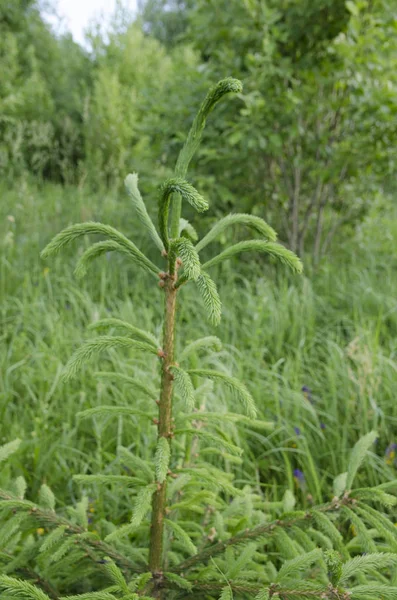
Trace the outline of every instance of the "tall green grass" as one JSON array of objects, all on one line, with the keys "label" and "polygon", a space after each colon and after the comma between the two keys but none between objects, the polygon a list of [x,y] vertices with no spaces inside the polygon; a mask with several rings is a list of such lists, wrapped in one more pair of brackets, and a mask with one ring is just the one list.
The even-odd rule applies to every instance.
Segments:
[{"label": "tall green grass", "polygon": [[[268,494],[269,500],[279,500],[288,486],[296,492],[303,504],[325,500],[332,496],[332,478],[346,469],[348,452],[360,436],[375,428],[380,432],[378,443],[360,476],[363,484],[373,485],[395,476],[394,460],[386,448],[397,439],[396,369],[397,297],[397,258],[393,255],[397,218],[377,212],[331,257],[314,273],[307,265],[306,274],[300,281],[272,272],[272,265],[258,262],[254,276],[244,261],[222,267],[220,293],[225,308],[218,334],[224,349],[211,361],[227,364],[230,372],[246,381],[264,419],[275,424],[267,433],[225,424],[245,451],[241,465],[232,465],[241,484],[254,479]],[[39,252],[55,233],[70,223],[90,219],[112,224],[139,241],[139,230],[116,191],[93,195],[88,190],[25,182],[3,191],[0,209],[0,442],[23,438],[23,452],[18,454],[18,471],[23,473],[34,493],[45,480],[63,501],[69,501],[78,493],[71,474],[89,472],[123,472],[124,467],[116,449],[119,444],[139,449],[140,456],[151,458],[155,441],[155,426],[148,420],[144,426],[133,417],[90,423],[75,418],[78,411],[101,404],[135,403],[143,410],[148,410],[148,402],[127,386],[96,376],[96,370],[128,373],[151,383],[159,377],[155,361],[152,367],[132,361],[128,352],[113,352],[85,370],[76,382],[65,384],[60,379],[62,368],[72,351],[87,337],[86,326],[109,313],[160,334],[161,315],[157,303],[142,304],[148,281],[116,256],[101,259],[82,283],[73,276],[75,258],[54,260],[49,269],[39,258]],[[186,307],[179,315],[191,340],[207,332],[205,320],[196,319]],[[128,507],[126,496],[115,496],[110,488],[102,497],[121,518]],[[216,387],[208,398],[213,407],[222,406],[226,397]],[[187,288],[198,313],[203,309],[191,290]],[[296,468],[305,476],[296,482]],[[0,482],[9,476],[5,469],[0,475]],[[213,458],[230,468],[228,460]]]}]

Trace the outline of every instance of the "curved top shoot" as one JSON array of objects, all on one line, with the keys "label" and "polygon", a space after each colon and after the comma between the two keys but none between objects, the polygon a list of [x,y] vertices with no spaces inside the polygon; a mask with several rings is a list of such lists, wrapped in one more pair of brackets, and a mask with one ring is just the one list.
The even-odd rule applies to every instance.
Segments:
[{"label": "curved top shoot", "polygon": [[[230,77],[219,81],[217,84],[210,89],[199,110],[193,122],[184,145],[178,157],[175,169],[176,176],[185,178],[190,162],[193,156],[200,144],[207,117],[221,99],[226,95],[230,93],[241,93],[243,89],[243,84],[238,80]],[[171,237],[178,237],[180,215],[181,217],[181,197],[176,195],[173,206],[171,226]]]},{"label": "curved top shoot", "polygon": [[206,124],[207,117],[217,104],[226,94],[233,93],[241,93],[243,89],[242,82],[236,79],[230,77],[221,80],[210,89],[199,110],[195,118],[184,145],[179,155],[175,170],[176,175],[183,177],[185,176],[190,162],[200,143],[203,130]]}]

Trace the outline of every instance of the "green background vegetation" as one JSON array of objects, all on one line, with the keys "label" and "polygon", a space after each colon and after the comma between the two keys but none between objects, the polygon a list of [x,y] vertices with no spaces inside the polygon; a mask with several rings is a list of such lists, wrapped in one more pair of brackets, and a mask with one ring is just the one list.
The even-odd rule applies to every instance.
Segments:
[{"label": "green background vegetation", "polygon": [[[147,251],[147,247],[121,186],[127,172],[139,171],[141,191],[153,216],[156,212],[158,184],[170,175],[192,119],[209,84],[229,74],[242,80],[245,90],[232,102],[221,106],[193,163],[189,179],[210,201],[211,209],[202,219],[187,214],[200,233],[220,214],[246,211],[263,217],[279,231],[281,241],[301,256],[306,272],[298,279],[259,258],[255,264],[245,259],[218,267],[218,286],[225,310],[217,334],[224,348],[209,359],[211,368],[227,363],[229,373],[244,380],[255,400],[262,419],[275,423],[270,432],[226,426],[245,453],[225,466],[235,473],[237,485],[256,483],[268,502],[279,502],[289,488],[303,507],[331,500],[333,477],[346,470],[349,452],[360,437],[376,428],[380,435],[358,477],[359,484],[371,486],[395,479],[397,310],[395,185],[397,109],[397,17],[393,1],[281,0],[147,0],[134,21],[120,6],[107,32],[93,26],[85,49],[76,44],[68,34],[57,38],[42,17],[37,3],[28,0],[0,1],[0,254],[0,434],[2,444],[20,436],[23,448],[0,473],[2,483],[16,473],[24,475],[33,498],[44,481],[52,487],[61,505],[74,503],[80,492],[72,477],[76,473],[102,472],[115,458],[121,444],[150,461],[154,450],[154,426],[135,419],[78,422],[77,411],[103,404],[128,403],[133,394],[126,388],[97,378],[98,364],[67,385],[60,380],[64,363],[85,338],[87,324],[113,314],[160,335],[162,318],[161,295],[147,291],[148,281],[116,257],[102,258],[82,283],[74,279],[72,252],[46,266],[38,253],[56,232],[75,221],[96,220],[114,225]],[[193,290],[186,289],[179,319],[188,341],[208,334],[208,325]],[[101,359],[100,370],[125,372],[150,383],[158,372],[120,352]],[[122,522],[129,510],[128,496],[104,489],[95,507],[97,528],[109,509],[114,523]],[[213,410],[232,401],[216,388],[210,395]],[[304,481],[293,474],[303,472]]]}]

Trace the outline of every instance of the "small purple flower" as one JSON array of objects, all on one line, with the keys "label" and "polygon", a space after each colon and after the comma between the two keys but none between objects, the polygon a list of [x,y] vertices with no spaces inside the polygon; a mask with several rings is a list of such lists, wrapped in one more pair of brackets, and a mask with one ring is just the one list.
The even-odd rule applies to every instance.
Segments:
[{"label": "small purple flower", "polygon": [[301,390],[305,398],[312,404],[313,402],[312,396],[312,392],[308,386],[304,385],[305,386],[302,386]]},{"label": "small purple flower", "polygon": [[397,443],[390,443],[386,449],[385,452],[385,457],[387,465],[391,465],[395,462],[396,456]]},{"label": "small purple flower", "polygon": [[397,448],[397,443],[390,443],[385,452],[385,454],[386,454],[391,451],[395,451]]},{"label": "small purple flower", "polygon": [[297,436],[300,436],[301,435],[301,431],[299,427],[295,426],[297,427],[294,427],[294,431]]},{"label": "small purple flower", "polygon": [[327,429],[326,428],[326,427],[325,423],[321,422],[320,424],[320,428],[323,430]]},{"label": "small purple flower", "polygon": [[300,489],[304,489],[306,484],[305,479],[304,473],[299,469],[295,469],[293,472],[295,482]]}]

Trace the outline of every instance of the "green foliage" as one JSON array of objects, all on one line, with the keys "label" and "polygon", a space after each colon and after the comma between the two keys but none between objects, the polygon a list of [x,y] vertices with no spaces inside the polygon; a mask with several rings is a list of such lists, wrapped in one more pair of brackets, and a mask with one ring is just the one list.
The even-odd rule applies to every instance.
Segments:
[{"label": "green foliage", "polygon": [[3,445],[0,448],[0,463],[3,462],[10,456],[15,452],[16,452],[20,445],[21,441],[21,440],[17,439],[13,441]]},{"label": "green foliage", "polygon": [[[241,112],[235,127],[230,127],[230,114],[224,116],[223,128],[229,144],[217,162],[217,181],[223,184],[212,201],[217,207],[230,206],[238,196],[240,205],[259,215],[272,212],[289,247],[296,252],[310,251],[317,261],[325,254],[342,228],[348,233],[351,226],[361,221],[371,205],[378,180],[380,186],[389,186],[388,174],[395,171],[395,161],[390,158],[391,128],[396,109],[394,93],[396,82],[392,64],[397,45],[382,42],[393,37],[392,2],[352,2],[320,0],[298,3],[291,1],[283,3],[271,0],[265,4],[249,0],[231,3],[225,0],[210,4],[205,0],[198,0],[189,12],[189,33],[213,77],[232,69],[245,80]],[[215,156],[217,141],[215,137],[208,142],[206,155]],[[377,148],[375,161],[372,150]]]},{"label": "green foliage", "polygon": [[[173,194],[178,194],[193,207],[196,211],[201,212],[208,210],[209,206],[207,201],[197,192],[194,187],[182,178],[175,178],[169,180],[163,184],[159,203],[159,211],[158,215],[160,234],[166,250],[168,251],[170,246],[168,227],[168,219],[171,200]],[[179,219],[178,221],[178,230],[179,228]]]},{"label": "green foliage", "polygon": [[189,554],[193,555],[197,553],[197,549],[190,539],[189,537],[182,527],[175,522],[168,519],[165,520],[166,525],[178,541]]},{"label": "green foliage", "polygon": [[345,584],[350,577],[357,577],[360,573],[364,573],[373,570],[378,570],[385,568],[389,565],[394,565],[397,559],[396,554],[387,553],[381,552],[383,553],[374,553],[367,555],[357,556],[343,564],[341,571],[340,577],[338,580],[340,584]]},{"label": "green foliage", "polygon": [[212,351],[219,352],[222,350],[222,344],[219,338],[215,336],[205,336],[207,337],[200,338],[192,342],[185,347],[180,356],[181,361],[185,360],[192,354],[194,354],[201,350],[207,350],[208,352]]},{"label": "green foliage", "polygon": [[40,548],[39,552],[46,552],[50,550],[57,545],[60,540],[64,537],[67,526],[65,525],[61,525],[53,530],[45,539]]},{"label": "green foliage", "polygon": [[37,587],[25,581],[20,580],[12,578],[6,575],[0,575],[0,586],[5,594],[6,593],[8,597],[11,597],[27,599],[44,600],[48,600],[48,596],[41,590]]},{"label": "green foliage", "polygon": [[220,596],[219,595],[219,600],[233,600],[233,594],[232,589],[228,586],[226,587],[224,587]]},{"label": "green foliage", "polygon": [[149,235],[160,251],[164,250],[164,246],[148,213],[144,202],[138,188],[138,175],[135,173],[127,176],[125,180],[125,186],[131,198],[140,223],[148,230]]},{"label": "green foliage", "polygon": [[293,559],[285,562],[281,568],[277,576],[276,583],[282,583],[288,579],[295,578],[311,567],[313,563],[317,561],[321,556],[321,552],[318,548],[314,550],[304,554]]},{"label": "green foliage", "polygon": [[159,345],[158,341],[152,334],[141,329],[136,327],[129,323],[120,319],[112,318],[105,318],[95,322],[90,325],[88,329],[105,329],[109,328],[122,329],[126,330],[132,337],[145,342],[153,346],[154,349],[157,350]]},{"label": "green foliage", "polygon": [[232,78],[227,78],[220,81],[210,89],[197,114],[188,135],[185,143],[179,155],[175,169],[178,176],[184,177],[186,173],[192,158],[200,145],[202,134],[206,124],[206,120],[209,114],[224,95],[231,93],[237,93],[242,92],[242,85],[240,81]]},{"label": "green foliage", "polygon": [[235,378],[220,372],[207,369],[192,369],[188,371],[188,373],[195,376],[202,377],[221,382],[230,389],[237,399],[243,406],[246,412],[247,416],[254,419],[257,413],[253,398],[243,383]]},{"label": "green foliage", "polygon": [[42,484],[39,491],[39,504],[45,508],[52,510],[55,510],[55,506],[56,502],[54,494],[50,488],[45,484]]},{"label": "green foliage", "polygon": [[259,240],[249,240],[251,241],[240,242],[237,244],[231,246],[218,255],[203,264],[202,268],[207,269],[225,260],[229,259],[237,254],[245,252],[262,252],[276,258],[297,273],[301,273],[303,269],[302,263],[301,262],[296,255],[281,245],[270,242],[263,242]]},{"label": "green foliage", "polygon": [[378,435],[376,431],[374,431],[369,433],[358,441],[353,450],[350,461],[348,467],[347,475],[346,480],[346,489],[350,491],[354,479],[358,469],[363,461],[368,450],[371,447]]},{"label": "green foliage", "polygon": [[123,253],[128,256],[130,255],[126,248],[117,242],[112,240],[105,240],[107,241],[98,242],[89,247],[82,255],[79,259],[76,265],[75,272],[76,277],[83,278],[87,273],[88,268],[93,261],[100,256],[109,252],[118,252]]},{"label": "green foliage", "polygon": [[138,526],[142,521],[144,517],[150,508],[151,498],[154,491],[154,487],[152,484],[141,489],[138,493],[134,505],[133,514],[131,520],[131,524],[134,528]]},{"label": "green foliage", "polygon": [[111,380],[116,382],[128,384],[130,386],[141,394],[150,398],[156,401],[157,395],[157,391],[145,383],[138,380],[123,373],[111,372],[97,372],[96,377],[100,379]]},{"label": "green foliage", "polygon": [[121,245],[127,251],[134,262],[150,273],[157,275],[159,270],[129,239],[112,227],[99,223],[89,222],[87,223],[75,224],[59,233],[45,248],[40,255],[45,259],[56,254],[64,247],[80,237],[89,234],[101,234],[107,236],[113,241]]},{"label": "green foliage", "polygon": [[[253,213],[252,219],[271,214],[292,251],[310,251],[317,262],[327,252],[336,236],[363,221],[379,189],[391,188],[396,167],[393,151],[396,77],[394,63],[396,48],[392,0],[354,2],[319,0],[304,3],[250,0],[210,2],[206,0],[142,0],[137,20],[119,5],[108,27],[93,24],[84,48],[74,42],[69,34],[60,35],[51,30],[37,2],[14,2],[12,9],[4,3],[0,47],[2,82],[0,86],[0,171],[10,179],[33,174],[54,181],[112,187],[117,186],[131,166],[140,172],[142,190],[152,198],[158,183],[172,174],[166,165],[178,157],[176,176],[184,178],[195,152],[199,152],[193,175],[208,188],[202,171],[211,160],[211,175],[219,184],[211,190],[211,200],[217,214],[237,208]],[[125,180],[137,218],[159,250],[164,246],[150,218],[155,206],[143,202],[134,173]],[[238,94],[239,111],[232,125],[230,111],[224,106],[214,131],[205,133],[206,148],[199,148],[206,120],[217,103],[228,93]],[[192,106],[208,84],[231,71],[244,80],[245,90],[236,79],[224,78],[210,90],[200,109],[181,153],[184,130],[193,119]],[[225,143],[219,152],[219,135]],[[179,207],[180,198],[172,200]]]},{"label": "green foliage", "polygon": [[155,485],[149,485],[140,489],[135,499],[133,507],[133,511],[130,523],[116,529],[106,536],[106,541],[111,543],[119,541],[124,537],[132,533],[139,527],[150,508],[151,499],[155,488]]},{"label": "green foliage", "polygon": [[197,251],[200,251],[224,232],[229,227],[236,224],[241,224],[252,229],[270,241],[276,241],[277,235],[275,231],[262,219],[253,215],[245,214],[231,214],[219,220],[206,235],[205,237],[200,240],[196,247]]},{"label": "green foliage", "polygon": [[102,405],[77,413],[77,417],[80,419],[84,419],[89,418],[95,416],[105,416],[111,415],[119,417],[125,415],[135,415],[151,419],[151,415],[146,411],[146,412],[127,406],[111,406]]},{"label": "green foliage", "polygon": [[[6,371],[3,386],[20,366],[40,373],[39,381],[52,381],[43,401],[24,380],[14,385],[30,398],[41,416],[37,428],[51,435],[52,444],[44,452],[32,435],[22,449],[26,463],[18,457],[17,444],[2,446],[3,457],[12,459],[2,474],[3,488],[0,492],[1,567],[6,574],[0,580],[5,597],[71,597],[82,600],[136,598],[249,598],[372,597],[377,589],[385,597],[393,597],[397,534],[389,513],[395,501],[395,482],[383,488],[376,485],[382,471],[379,458],[367,454],[375,434],[367,434],[355,444],[348,465],[346,453],[328,451],[327,467],[318,472],[316,456],[328,442],[319,423],[320,409],[296,391],[302,377],[294,378],[282,359],[264,367],[280,350],[269,335],[269,348],[263,346],[261,313],[268,311],[266,318],[278,318],[279,298],[266,289],[255,327],[244,305],[247,282],[238,279],[232,264],[227,302],[239,315],[238,331],[248,336],[250,352],[247,360],[227,343],[223,350],[217,338],[208,335],[186,345],[184,341],[202,335],[203,321],[199,317],[194,335],[175,336],[175,321],[185,323],[195,308],[195,282],[204,297],[204,315],[219,322],[221,308],[215,285],[203,269],[245,250],[261,250],[300,273],[302,264],[291,251],[271,240],[276,236],[263,221],[243,215],[214,226],[204,247],[238,221],[266,239],[235,243],[200,267],[192,236],[183,236],[180,209],[188,204],[201,210],[205,205],[200,194],[184,178],[209,112],[227,92],[241,92],[241,84],[228,78],[212,88],[198,114],[178,160],[175,173],[162,189],[159,211],[160,232],[167,254],[162,272],[130,240],[115,229],[93,222],[70,227],[56,236],[43,253],[47,257],[88,232],[103,235],[119,246],[138,264],[161,280],[157,293],[165,294],[162,347],[158,348],[157,338],[146,331],[147,321],[159,331],[160,313],[145,283],[132,282],[122,269],[120,279],[134,299],[117,318],[102,319],[118,290],[111,273],[100,276],[107,279],[89,278],[83,286],[96,285],[97,304],[85,302],[87,287],[76,287],[66,276],[54,288],[47,270],[41,295],[48,294],[54,303],[54,321],[46,321],[56,343],[58,329],[59,289],[67,290],[74,316],[79,303],[83,304],[84,323],[94,321],[93,328],[124,329],[125,337],[108,335],[86,342],[74,353],[66,368],[67,380],[76,375],[81,366],[107,349],[108,372],[91,377],[87,368],[78,382],[62,382],[59,355],[55,374],[51,361],[28,363],[32,353],[24,352],[25,359]],[[288,290],[288,340],[303,362],[309,349],[293,337],[297,320],[309,327],[300,296]],[[127,182],[139,223],[149,232],[157,257],[161,248],[134,178]],[[31,330],[25,331],[21,316],[21,340],[13,338],[13,345],[46,347],[42,338],[30,340]],[[52,480],[53,465],[58,464],[69,484],[54,488],[40,482]],[[55,396],[64,408],[63,427],[54,427],[55,415],[49,409]],[[358,418],[354,413],[355,432],[339,434],[347,444],[359,437]],[[348,473],[336,481],[337,497],[329,501],[332,473]],[[227,412],[227,405],[236,400],[248,416]],[[356,477],[366,476],[365,488],[350,490]],[[175,401],[174,385],[187,410],[185,415]],[[19,473],[28,477],[27,498],[38,498],[38,503],[24,499],[26,486]],[[221,384],[222,390],[200,383],[202,378]],[[241,372],[250,384],[251,393],[236,375]],[[325,352],[317,340],[314,348],[332,355],[331,343]],[[112,352],[117,348],[131,349],[132,355]],[[174,361],[180,358],[188,363],[184,370]],[[183,284],[184,302],[175,299]],[[270,419],[278,424],[267,437]],[[147,361],[147,354],[157,355],[158,361]],[[369,431],[367,409],[363,429]],[[167,215],[172,201],[171,227]],[[303,420],[304,432],[294,424]],[[49,477],[37,476],[41,467]],[[311,296],[307,281],[303,293]],[[366,396],[361,378],[360,396]],[[131,314],[140,327],[130,324]],[[181,260],[185,271],[178,275]],[[66,411],[65,398],[72,398]],[[72,478],[71,470],[82,471]]]},{"label": "green foliage", "polygon": [[188,373],[179,367],[174,366],[170,369],[175,379],[176,386],[182,398],[185,405],[187,411],[192,412],[195,406],[194,387],[190,377]]},{"label": "green foliage", "polygon": [[157,350],[153,345],[126,337],[116,336],[102,336],[88,341],[76,351],[69,360],[65,368],[64,377],[65,380],[75,377],[77,373],[86,362],[99,355],[104,351],[116,348],[124,348],[138,350],[157,355]]},{"label": "green foliage", "polygon": [[176,239],[172,246],[172,251],[177,253],[182,262],[184,274],[187,280],[196,280],[199,278],[201,271],[201,267],[198,253],[190,240],[185,238]]},{"label": "green foliage", "polygon": [[193,242],[197,242],[198,240],[198,236],[197,232],[191,224],[186,219],[182,218],[181,217],[179,224],[179,235],[185,237],[189,239]]},{"label": "green foliage", "polygon": [[202,272],[196,281],[198,289],[202,297],[208,319],[213,325],[217,325],[220,323],[222,306],[215,282],[211,278],[206,272]]},{"label": "green foliage", "polygon": [[159,437],[156,449],[155,458],[155,464],[156,478],[159,483],[163,483],[166,477],[168,472],[171,453],[169,443],[165,437]]},{"label": "green foliage", "polygon": [[327,550],[324,554],[325,561],[328,571],[328,576],[333,586],[337,585],[341,580],[343,573],[343,569],[347,567],[348,572],[350,560],[342,568],[342,562],[341,557],[339,553],[333,550]]}]

